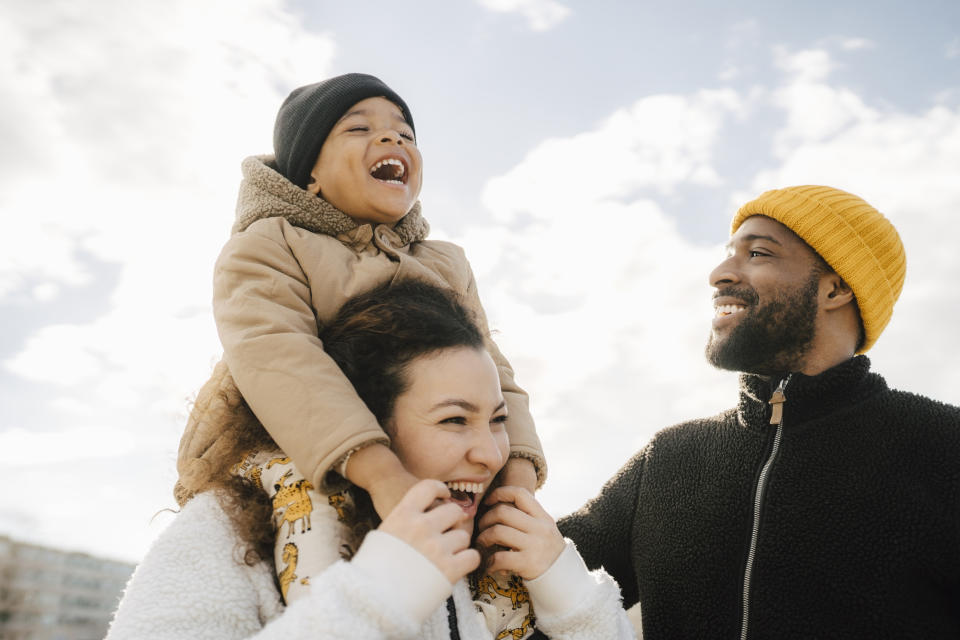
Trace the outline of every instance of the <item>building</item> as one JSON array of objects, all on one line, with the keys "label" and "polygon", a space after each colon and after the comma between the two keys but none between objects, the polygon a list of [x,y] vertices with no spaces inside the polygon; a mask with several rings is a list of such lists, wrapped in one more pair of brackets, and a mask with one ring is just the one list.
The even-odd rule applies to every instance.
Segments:
[{"label": "building", "polygon": [[125,585],[133,571],[135,565],[95,557],[82,553],[70,552],[16,541],[0,535],[0,640],[98,640],[104,637]]}]

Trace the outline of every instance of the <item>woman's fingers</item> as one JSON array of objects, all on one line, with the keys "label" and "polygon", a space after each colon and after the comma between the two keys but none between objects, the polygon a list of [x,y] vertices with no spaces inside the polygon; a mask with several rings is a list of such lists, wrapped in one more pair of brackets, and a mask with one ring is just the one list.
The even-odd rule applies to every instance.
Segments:
[{"label": "woman's fingers", "polygon": [[536,524],[537,520],[531,516],[510,504],[501,503],[491,509],[481,517],[477,524],[478,530],[482,532],[495,525],[499,524],[508,526],[523,531],[530,531]]},{"label": "woman's fingers", "polygon": [[472,548],[466,548],[452,556],[449,571],[444,573],[452,583],[454,583],[479,567],[481,561],[481,557],[478,551]]},{"label": "woman's fingers", "polygon": [[482,531],[477,537],[477,544],[483,547],[490,547],[496,545],[516,550],[522,549],[530,545],[530,541],[529,534],[525,532],[509,526],[501,524],[496,524]]},{"label": "woman's fingers", "polygon": [[466,516],[458,505],[446,501],[450,494],[446,486],[436,480],[423,480],[414,485],[382,523],[379,529],[404,541],[417,550],[440,570],[450,582],[454,583],[479,565],[480,558],[477,551],[469,548],[470,536],[468,532],[453,527]]},{"label": "woman's fingers", "polygon": [[532,579],[540,576],[550,567],[564,549],[565,543],[554,521],[526,490],[514,487],[502,487],[491,493],[491,502],[499,502],[478,523],[481,532],[477,539],[478,544],[485,546],[498,545],[507,549],[495,552],[490,559],[489,571],[511,571],[526,579]]},{"label": "woman's fingers", "polygon": [[437,500],[445,500],[450,497],[450,490],[440,481],[427,479],[419,481],[410,488],[398,504],[398,507],[402,506],[406,508],[424,512]]},{"label": "woman's fingers", "polygon": [[499,572],[506,573],[515,573],[522,576],[521,571],[517,570],[522,568],[522,554],[518,552],[509,550],[500,550],[488,556],[486,572],[491,574]]}]

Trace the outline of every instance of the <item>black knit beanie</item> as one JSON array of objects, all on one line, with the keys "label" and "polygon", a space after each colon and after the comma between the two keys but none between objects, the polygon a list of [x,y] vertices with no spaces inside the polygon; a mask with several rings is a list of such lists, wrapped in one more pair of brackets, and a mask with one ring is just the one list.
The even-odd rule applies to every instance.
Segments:
[{"label": "black knit beanie", "polygon": [[349,108],[361,100],[373,97],[384,97],[400,108],[407,123],[414,129],[412,116],[405,102],[383,82],[374,76],[360,73],[350,73],[295,89],[284,101],[278,113],[274,130],[274,148],[277,167],[280,173],[300,188],[305,189],[310,181],[310,174],[316,162],[322,146],[333,127]]}]

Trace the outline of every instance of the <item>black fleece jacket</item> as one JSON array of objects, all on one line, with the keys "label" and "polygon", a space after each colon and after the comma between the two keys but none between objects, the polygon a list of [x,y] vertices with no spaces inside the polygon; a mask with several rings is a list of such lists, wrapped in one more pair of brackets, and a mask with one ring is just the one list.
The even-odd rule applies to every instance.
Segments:
[{"label": "black fleece jacket", "polygon": [[[758,480],[775,447],[777,427],[770,424],[770,397],[777,380],[743,374],[738,407],[714,417],[685,423],[661,431],[608,482],[598,497],[559,523],[562,533],[574,540],[590,568],[602,566],[620,583],[627,606],[640,600],[645,640],[668,638],[740,638],[746,599],[747,638],[960,638],[960,409],[914,394],[889,389],[881,376],[869,372],[869,359],[860,355],[815,377],[793,374],[787,383],[781,433],[759,497]],[[747,563],[757,511],[754,558]],[[748,596],[743,585],[750,563]]]}]

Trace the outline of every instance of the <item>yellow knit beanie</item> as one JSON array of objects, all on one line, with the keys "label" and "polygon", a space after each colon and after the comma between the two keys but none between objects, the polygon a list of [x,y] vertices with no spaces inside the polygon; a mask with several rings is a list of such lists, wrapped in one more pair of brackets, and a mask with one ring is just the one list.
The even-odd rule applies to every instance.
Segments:
[{"label": "yellow knit beanie", "polygon": [[742,206],[733,217],[731,233],[735,232],[747,217],[759,214],[776,220],[788,227],[817,252],[851,288],[858,302],[866,340],[857,353],[864,353],[871,348],[890,320],[894,305],[902,290],[906,269],[905,251],[896,229],[879,211],[855,195],[828,186],[795,186],[768,191]]}]

